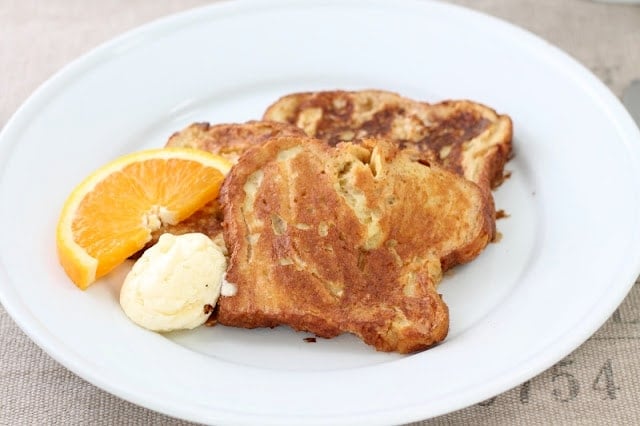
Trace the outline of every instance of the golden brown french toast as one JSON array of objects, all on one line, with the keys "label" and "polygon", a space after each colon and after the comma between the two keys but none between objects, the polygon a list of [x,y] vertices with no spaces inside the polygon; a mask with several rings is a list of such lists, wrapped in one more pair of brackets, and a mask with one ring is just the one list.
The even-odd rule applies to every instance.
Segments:
[{"label": "golden brown french toast", "polygon": [[217,323],[248,328],[285,325],[329,338],[345,332],[353,333],[378,350],[406,353],[427,348],[443,340],[448,332],[448,309],[436,289],[443,271],[456,264],[470,261],[478,255],[491,239],[493,223],[491,206],[479,186],[439,166],[419,163],[395,144],[383,140],[365,139],[361,144],[343,143],[333,147],[319,140],[300,136],[272,138],[260,147],[248,150],[233,168],[223,184],[220,198],[224,211],[224,239],[230,254],[227,280],[237,286],[237,293],[230,297],[221,297],[218,302]]},{"label": "golden brown french toast", "polygon": [[501,183],[503,179],[504,166],[511,153],[512,123],[508,116],[497,114],[492,108],[468,100],[447,101],[431,104],[412,100],[391,92],[376,90],[357,91],[322,91],[290,94],[279,99],[266,110],[262,119],[294,124],[304,130],[308,136],[319,138],[333,145],[341,141],[356,141],[364,138],[379,137],[394,141],[401,147],[414,150],[422,161],[440,164],[474,182],[487,191]]}]

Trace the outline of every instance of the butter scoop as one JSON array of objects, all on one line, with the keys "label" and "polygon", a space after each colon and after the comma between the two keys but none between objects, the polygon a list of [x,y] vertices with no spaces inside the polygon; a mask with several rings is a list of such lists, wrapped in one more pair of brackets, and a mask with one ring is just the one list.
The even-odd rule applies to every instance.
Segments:
[{"label": "butter scoop", "polygon": [[156,244],[145,251],[143,255],[138,259],[125,279],[120,294],[120,304],[125,313],[133,322],[149,330],[163,332],[184,329],[191,329],[203,324],[208,318],[219,297],[227,263],[222,249],[203,233],[190,233],[177,236],[169,233],[162,235]]}]

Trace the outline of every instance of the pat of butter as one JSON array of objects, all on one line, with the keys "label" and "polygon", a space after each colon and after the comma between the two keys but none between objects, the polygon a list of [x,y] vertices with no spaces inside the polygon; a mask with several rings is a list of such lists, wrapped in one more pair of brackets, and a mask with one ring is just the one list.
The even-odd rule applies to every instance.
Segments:
[{"label": "pat of butter", "polygon": [[145,251],[133,266],[126,278],[120,292],[120,304],[127,316],[138,325],[153,331],[168,331],[194,328],[204,323],[208,318],[219,297],[227,263],[221,248],[212,242],[210,238],[200,232],[181,235],[163,234],[155,245]]}]

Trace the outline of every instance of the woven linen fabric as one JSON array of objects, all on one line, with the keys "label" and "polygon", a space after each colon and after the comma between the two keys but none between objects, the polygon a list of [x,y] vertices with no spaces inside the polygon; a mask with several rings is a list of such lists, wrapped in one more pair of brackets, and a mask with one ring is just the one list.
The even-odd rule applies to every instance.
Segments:
[{"label": "woven linen fabric", "polygon": [[[539,425],[548,424],[640,424],[640,284],[636,284],[621,306],[600,330],[579,348],[547,371],[509,391],[476,405],[436,418],[415,423],[421,425],[470,424]],[[11,115],[35,88],[63,66],[100,43],[139,25],[169,14],[213,2],[201,0],[106,0],[89,2],[80,0],[1,0],[0,8],[0,126],[4,125]],[[176,420],[124,401],[101,390],[74,375],[48,356],[23,333],[0,306],[0,425],[45,424],[77,424],[186,425],[191,423]],[[640,78],[640,6],[583,0],[453,0],[458,4],[499,17],[531,31],[567,52],[590,69],[619,97],[632,80]]]}]

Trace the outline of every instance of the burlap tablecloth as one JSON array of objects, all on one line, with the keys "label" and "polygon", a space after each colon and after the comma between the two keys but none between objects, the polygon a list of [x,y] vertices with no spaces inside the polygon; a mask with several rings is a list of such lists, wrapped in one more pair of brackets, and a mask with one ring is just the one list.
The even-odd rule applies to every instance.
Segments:
[{"label": "burlap tablecloth", "polygon": [[[635,286],[623,304],[598,332],[568,357],[537,377],[503,394],[477,405],[419,424],[640,424],[640,285]],[[110,0],[94,1],[72,0],[0,0],[0,126],[4,125],[10,116],[36,87],[62,66],[98,44],[124,31],[156,18],[210,2],[203,0]],[[133,405],[103,391],[77,377],[58,364],[28,339],[0,306],[0,424],[187,424]],[[454,2],[491,14],[526,28],[566,51],[593,71],[619,96],[631,80],[640,79],[640,6],[593,2],[585,0],[455,0]],[[640,253],[629,253],[630,258]]]}]

